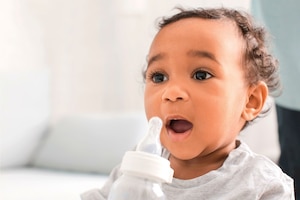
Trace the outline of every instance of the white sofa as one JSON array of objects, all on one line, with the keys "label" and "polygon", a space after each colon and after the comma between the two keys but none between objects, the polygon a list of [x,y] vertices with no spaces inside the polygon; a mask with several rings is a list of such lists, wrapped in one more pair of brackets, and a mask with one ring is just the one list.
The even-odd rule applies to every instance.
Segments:
[{"label": "white sofa", "polygon": [[80,199],[80,194],[90,189],[101,187],[113,167],[121,162],[122,157],[125,152],[134,148],[137,143],[147,132],[147,123],[146,119],[142,113],[124,113],[118,114],[106,113],[108,114],[77,116],[67,117],[58,123],[55,127],[51,127],[44,134],[37,146],[28,160],[24,165],[11,167],[2,167],[0,174],[0,199],[7,200],[54,200],[71,200]]}]

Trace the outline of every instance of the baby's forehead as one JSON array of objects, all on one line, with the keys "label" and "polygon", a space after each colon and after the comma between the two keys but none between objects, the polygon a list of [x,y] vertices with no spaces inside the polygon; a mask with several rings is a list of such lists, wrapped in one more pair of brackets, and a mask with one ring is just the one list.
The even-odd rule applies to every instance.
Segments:
[{"label": "baby's forehead", "polygon": [[176,61],[177,63],[186,62],[202,62],[205,58],[209,60],[214,61],[220,65],[226,66],[229,65],[241,65],[243,63],[245,49],[244,49],[245,43],[233,23],[228,20],[215,20],[195,18],[189,18],[176,21],[165,26],[159,31],[154,39],[150,48],[147,61],[149,65],[153,63],[166,62],[174,63]]},{"label": "baby's forehead", "polygon": [[[238,40],[242,45],[244,49],[246,43],[237,25],[233,20],[225,18],[217,19],[205,19],[197,17],[189,17],[191,18],[186,18],[175,21],[164,26],[158,31],[153,39],[151,47],[154,45],[162,45],[159,43],[177,43],[181,41],[177,39],[183,39],[189,40],[193,39],[195,43],[202,39],[202,41],[206,39],[215,40],[218,42],[225,41],[232,41],[232,45],[235,45]],[[240,45],[235,46],[237,49]]]}]

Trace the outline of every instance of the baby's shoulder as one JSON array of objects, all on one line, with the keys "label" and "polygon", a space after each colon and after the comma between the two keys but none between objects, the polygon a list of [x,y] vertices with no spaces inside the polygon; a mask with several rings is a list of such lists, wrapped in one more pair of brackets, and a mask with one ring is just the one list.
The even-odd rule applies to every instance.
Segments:
[{"label": "baby's shoulder", "polygon": [[237,156],[240,161],[240,171],[244,176],[248,176],[258,180],[262,183],[262,182],[266,182],[269,183],[273,181],[278,181],[284,183],[288,183],[292,181],[292,180],[289,176],[285,174],[279,166],[266,156],[258,154],[252,151],[245,143],[241,143],[240,148],[238,151]]}]

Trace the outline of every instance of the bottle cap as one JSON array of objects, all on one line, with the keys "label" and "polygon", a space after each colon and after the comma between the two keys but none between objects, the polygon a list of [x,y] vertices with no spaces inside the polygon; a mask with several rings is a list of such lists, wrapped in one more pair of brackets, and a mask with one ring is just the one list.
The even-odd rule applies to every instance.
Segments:
[{"label": "bottle cap", "polygon": [[166,159],[157,155],[139,151],[129,151],[127,152],[126,152],[123,158],[120,170],[125,174],[127,174],[137,176],[148,179],[157,181],[158,182],[164,182],[171,183],[172,181],[174,171],[170,166],[170,162]]}]

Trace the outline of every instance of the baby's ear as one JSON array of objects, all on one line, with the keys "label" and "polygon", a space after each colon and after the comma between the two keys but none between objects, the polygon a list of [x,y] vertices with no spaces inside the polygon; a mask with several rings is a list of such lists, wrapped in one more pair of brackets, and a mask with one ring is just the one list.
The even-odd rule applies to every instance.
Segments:
[{"label": "baby's ear", "polygon": [[242,116],[246,121],[250,121],[256,118],[261,111],[262,110],[267,98],[268,94],[268,88],[266,84],[266,83],[261,81],[257,84],[250,87],[248,92],[248,96],[244,111],[243,110]]}]

